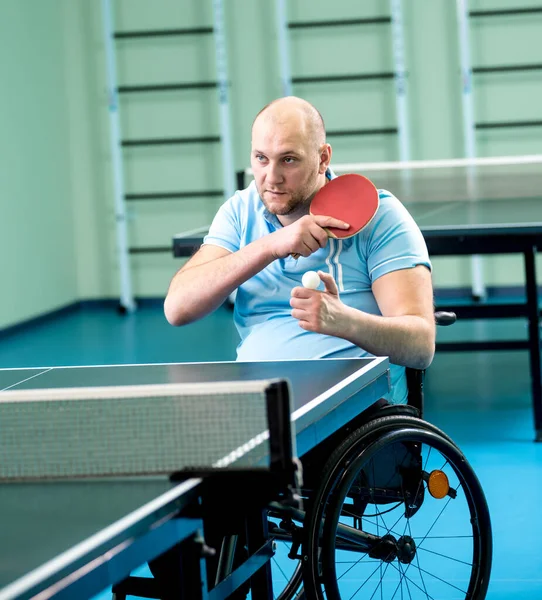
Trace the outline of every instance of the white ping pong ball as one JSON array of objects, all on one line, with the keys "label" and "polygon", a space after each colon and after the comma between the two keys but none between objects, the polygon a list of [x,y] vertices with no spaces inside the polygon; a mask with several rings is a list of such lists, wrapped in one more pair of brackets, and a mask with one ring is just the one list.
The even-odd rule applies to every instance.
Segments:
[{"label": "white ping pong ball", "polygon": [[317,289],[321,281],[319,275],[314,271],[307,271],[302,277],[302,283],[303,287],[310,289]]}]

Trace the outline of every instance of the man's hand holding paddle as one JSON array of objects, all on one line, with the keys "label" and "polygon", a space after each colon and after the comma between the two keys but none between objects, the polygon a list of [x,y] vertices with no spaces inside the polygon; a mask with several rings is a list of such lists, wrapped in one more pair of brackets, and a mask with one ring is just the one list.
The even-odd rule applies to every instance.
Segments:
[{"label": "man's hand holding paddle", "polygon": [[307,257],[327,245],[328,239],[327,227],[332,227],[341,230],[348,230],[349,224],[339,219],[333,217],[321,215],[306,215],[293,223],[280,229],[269,236],[271,241],[273,242],[272,251],[275,258],[285,258],[290,255],[297,259],[300,256]]},{"label": "man's hand holding paddle", "polygon": [[346,239],[357,234],[370,223],[378,210],[379,202],[378,191],[372,182],[364,176],[353,174],[347,174],[335,178],[319,190],[311,201],[310,214],[274,233],[273,243],[279,242],[272,252],[276,258],[284,258],[290,254],[295,258],[307,257],[319,249],[326,246],[328,238]]}]

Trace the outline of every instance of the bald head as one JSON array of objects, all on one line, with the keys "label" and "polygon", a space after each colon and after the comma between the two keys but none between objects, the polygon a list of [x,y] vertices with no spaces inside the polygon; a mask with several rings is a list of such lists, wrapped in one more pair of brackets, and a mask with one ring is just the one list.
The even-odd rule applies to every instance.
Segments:
[{"label": "bald head", "polygon": [[310,203],[315,194],[326,183],[326,172],[331,159],[332,150],[330,145],[326,143],[323,119],[314,106],[302,99],[295,97],[285,97],[268,104],[257,116],[252,127],[252,141],[251,164],[256,186],[262,201],[270,213],[277,215],[282,224],[286,225],[309,212]]},{"label": "bald head", "polygon": [[300,133],[310,147],[311,146],[316,149],[325,144],[326,138],[325,127],[323,119],[318,110],[311,104],[305,100],[294,96],[290,96],[277,99],[265,106],[258,114],[253,123],[252,129],[262,126],[269,128],[277,127],[288,131]]}]

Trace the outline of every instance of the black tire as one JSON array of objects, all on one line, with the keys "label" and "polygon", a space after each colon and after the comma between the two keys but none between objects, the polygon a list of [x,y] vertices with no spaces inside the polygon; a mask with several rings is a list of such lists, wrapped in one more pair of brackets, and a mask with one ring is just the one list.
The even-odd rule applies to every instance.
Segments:
[{"label": "black tire", "polygon": [[[485,598],[491,569],[492,549],[491,524],[486,500],[477,477],[462,453],[446,434],[425,421],[410,416],[396,415],[376,419],[359,428],[340,444],[330,457],[322,473],[321,484],[311,500],[309,512],[306,517],[303,550],[303,574],[306,597],[311,600],[344,600],[348,598],[416,598],[447,598],[448,589],[454,598],[462,597],[478,600]],[[440,457],[445,459],[433,472],[444,472],[457,488],[451,487],[448,496],[437,501],[427,489],[428,465]],[[444,542],[444,552],[455,542],[465,555],[464,561],[426,547],[434,543],[433,538]],[[402,535],[397,522],[388,528],[383,515],[395,511],[406,523]],[[450,565],[462,572],[457,580],[461,585],[446,581],[441,569]],[[415,536],[412,530],[417,524],[426,528],[424,513],[428,513],[430,521],[441,510],[425,536]],[[420,556],[442,563],[440,571],[431,572],[420,566]],[[361,548],[370,533],[380,542],[374,547],[370,558],[365,547]],[[428,535],[437,524],[454,535]],[[394,548],[397,555],[378,556],[385,544]],[[340,566],[343,558],[352,556],[361,557],[350,562],[348,567]],[[345,532],[353,532],[358,542],[345,541]],[[364,578],[370,573],[365,584],[372,579],[370,589],[363,589]],[[414,573],[424,583],[419,585],[408,574]],[[448,520],[440,518],[452,503]],[[354,519],[354,527],[346,525],[344,520]],[[432,594],[427,585],[440,590]],[[376,530],[370,519],[376,516]],[[376,571],[364,570],[369,564]],[[419,472],[417,482],[411,475]],[[471,535],[455,535],[456,530],[460,532]],[[455,523],[456,517],[461,517],[461,522]]]}]

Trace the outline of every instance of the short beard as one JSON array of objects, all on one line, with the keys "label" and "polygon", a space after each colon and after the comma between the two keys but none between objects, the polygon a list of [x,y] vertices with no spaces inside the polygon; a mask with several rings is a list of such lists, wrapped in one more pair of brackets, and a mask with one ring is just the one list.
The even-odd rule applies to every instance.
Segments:
[{"label": "short beard", "polygon": [[298,213],[308,214],[310,205],[313,195],[309,196],[308,198],[299,194],[292,196],[289,201],[284,207],[277,211],[276,210],[272,210],[264,198],[262,194],[259,195],[264,205],[269,212],[278,216],[287,216],[300,212]]}]

